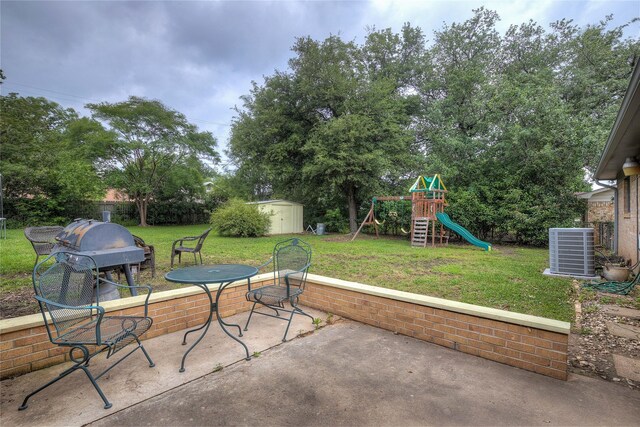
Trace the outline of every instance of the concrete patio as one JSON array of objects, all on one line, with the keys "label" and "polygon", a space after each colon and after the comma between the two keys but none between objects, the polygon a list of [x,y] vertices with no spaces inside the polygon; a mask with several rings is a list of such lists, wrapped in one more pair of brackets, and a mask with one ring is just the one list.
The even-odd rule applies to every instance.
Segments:
[{"label": "concrete patio", "polygon": [[[285,323],[274,319],[257,316],[244,338],[251,351],[260,354],[245,362],[242,348],[213,324],[207,336],[187,359],[185,374],[177,370],[185,347],[180,345],[182,331],[144,341],[157,366],[150,369],[140,353],[99,381],[114,406],[106,411],[96,392],[83,374],[75,373],[32,398],[26,412],[17,410],[25,394],[64,370],[62,364],[1,382],[1,420],[3,426],[73,425],[308,425],[636,425],[640,415],[640,393],[612,383],[573,375],[565,382],[469,355],[352,321],[342,320],[307,335],[313,328],[308,318],[297,316],[291,332],[304,334],[284,344],[280,342]],[[246,319],[247,313],[242,313],[227,319],[241,324]],[[326,314],[309,309],[314,317],[327,318]],[[100,359],[92,368],[97,371],[105,361]]]}]

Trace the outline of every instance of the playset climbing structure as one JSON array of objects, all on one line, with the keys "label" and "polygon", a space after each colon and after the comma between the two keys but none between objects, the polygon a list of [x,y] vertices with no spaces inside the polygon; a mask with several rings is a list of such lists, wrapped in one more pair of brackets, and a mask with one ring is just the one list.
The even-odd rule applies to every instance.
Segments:
[{"label": "playset climbing structure", "polygon": [[419,176],[410,189],[410,196],[385,196],[373,197],[369,212],[353,237],[353,242],[365,225],[373,226],[377,237],[379,237],[378,226],[382,224],[375,218],[375,204],[380,201],[387,201],[410,200],[412,204],[411,223],[410,238],[412,246],[426,247],[430,239],[431,246],[435,246],[437,240],[439,244],[448,243],[448,236],[445,231],[445,227],[455,232],[470,243],[487,250],[491,250],[491,245],[478,239],[462,226],[452,221],[443,209],[447,206],[446,196],[447,190],[438,173],[432,177]]}]

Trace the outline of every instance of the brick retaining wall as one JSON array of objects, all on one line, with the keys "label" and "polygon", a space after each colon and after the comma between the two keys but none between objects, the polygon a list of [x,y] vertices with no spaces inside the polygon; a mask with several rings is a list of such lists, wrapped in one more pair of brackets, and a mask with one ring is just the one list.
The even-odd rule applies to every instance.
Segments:
[{"label": "brick retaining wall", "polygon": [[[476,314],[469,314],[479,307],[461,303],[453,304],[450,310],[427,305],[430,299],[448,305],[449,301],[422,296],[410,302],[389,298],[403,294],[410,301],[412,294],[389,290],[371,287],[374,292],[388,295],[388,297],[319,284],[317,278],[301,298],[304,305],[323,310],[364,323],[477,356],[563,380],[567,379],[568,325],[563,322],[555,322],[559,332],[488,318],[487,312],[496,311],[499,316],[509,312],[485,308]],[[534,322],[543,319],[515,314],[513,322],[528,318]],[[457,308],[462,308],[461,312],[451,311]]]},{"label": "brick retaining wall", "polygon": [[[568,323],[398,291],[309,274],[307,288],[301,299],[301,304],[357,321],[477,356],[563,380],[567,378]],[[12,319],[0,320],[0,379],[7,378],[60,363],[68,359],[68,351],[50,344],[42,318],[39,314]],[[152,294],[149,306],[149,314],[154,320],[153,327],[144,335],[145,339],[159,336],[202,324],[208,315],[208,299],[198,287],[186,287],[181,289]],[[220,299],[221,316],[225,317],[249,310],[251,305],[245,299],[246,281],[229,286]],[[141,314],[145,296],[138,296],[104,303],[105,309],[111,314]],[[273,275],[265,274],[252,279],[252,286],[261,286]]]}]

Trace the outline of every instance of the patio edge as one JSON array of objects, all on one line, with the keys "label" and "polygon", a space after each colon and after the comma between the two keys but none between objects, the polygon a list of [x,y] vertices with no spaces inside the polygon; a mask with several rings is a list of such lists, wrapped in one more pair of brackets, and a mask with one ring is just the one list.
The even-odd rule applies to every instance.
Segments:
[{"label": "patio edge", "polygon": [[437,308],[453,312],[471,315],[534,328],[564,334],[570,334],[570,323],[562,321],[481,306],[434,297],[379,287],[317,275],[309,274],[307,279],[312,282],[338,288],[382,297],[429,307]]},{"label": "patio edge", "polygon": [[[459,351],[563,380],[567,380],[567,358],[570,324],[565,322],[384,288],[317,275],[309,274],[306,291],[300,297],[300,304],[343,317]],[[42,314],[37,314],[11,319],[0,320],[0,380],[68,361],[69,357],[64,348],[53,346],[49,341]],[[142,338],[147,339],[201,325],[209,315],[209,299],[198,287],[185,285],[184,288],[153,293],[149,302],[149,315],[154,321],[152,328]],[[220,299],[220,316],[225,317],[248,311],[252,304],[246,300],[247,280],[231,283]],[[113,315],[141,315],[146,296],[137,296],[103,303],[106,311]],[[273,273],[254,276],[251,280],[252,288],[272,283]],[[212,291],[218,288],[218,284],[208,285]]]}]

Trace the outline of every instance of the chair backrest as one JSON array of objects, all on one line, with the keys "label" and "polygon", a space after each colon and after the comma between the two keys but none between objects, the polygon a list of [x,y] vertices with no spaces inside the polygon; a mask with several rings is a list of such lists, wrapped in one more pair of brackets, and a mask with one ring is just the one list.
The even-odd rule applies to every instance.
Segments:
[{"label": "chair backrest", "polygon": [[[35,294],[47,301],[38,300],[50,338],[54,342],[59,337],[63,335],[76,325],[91,320],[96,310],[88,309],[70,309],[63,306],[79,307],[92,305],[94,289],[98,275],[95,263],[91,257],[81,255],[59,252],[48,257],[34,268],[33,279]],[[52,322],[51,326],[46,320],[46,311],[51,316]],[[52,257],[55,261],[52,265],[48,262]]]},{"label": "chair backrest", "polygon": [[37,254],[41,255],[48,254],[56,243],[55,237],[65,229],[61,226],[43,226],[41,227],[29,227],[24,230],[25,237],[31,242]]},{"label": "chair backrest", "polygon": [[309,264],[310,266],[312,252],[310,246],[305,242],[297,238],[293,238],[278,243],[274,248],[273,256],[274,270],[274,277],[275,283],[282,286],[286,286],[286,282],[285,277],[288,277],[290,286],[296,286],[303,289],[305,285]]},{"label": "chair backrest", "polygon": [[200,235],[198,241],[194,250],[197,251],[201,250],[202,247],[205,240],[212,229],[213,228],[208,228],[204,233]]}]

